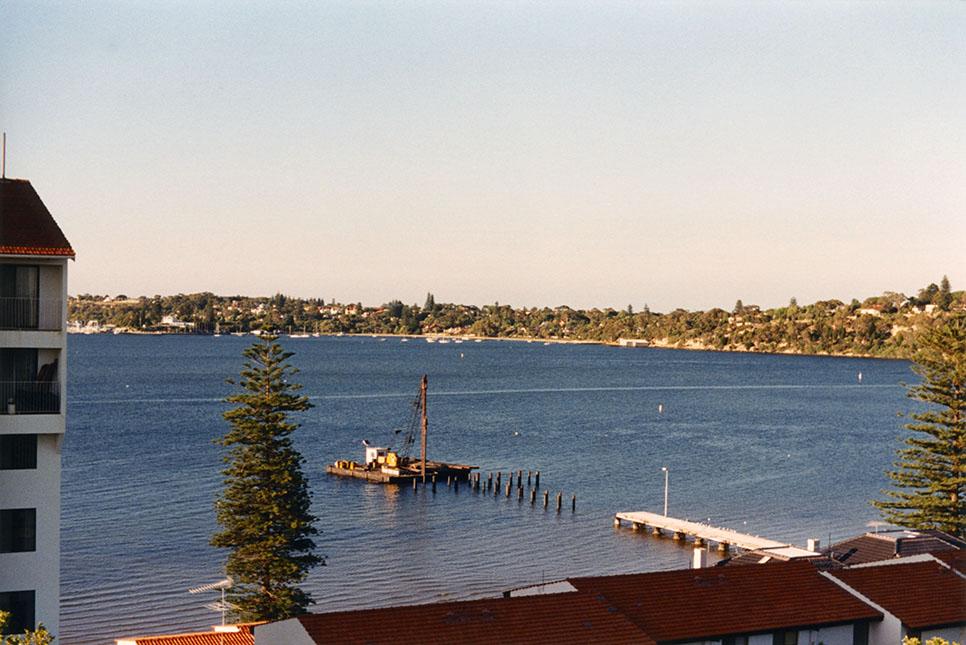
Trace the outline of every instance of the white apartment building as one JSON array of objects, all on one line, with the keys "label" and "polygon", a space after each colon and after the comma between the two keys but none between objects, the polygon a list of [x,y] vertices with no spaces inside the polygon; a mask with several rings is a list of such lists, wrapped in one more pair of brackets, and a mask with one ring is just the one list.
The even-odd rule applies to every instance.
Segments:
[{"label": "white apartment building", "polygon": [[66,357],[67,261],[74,258],[74,251],[29,181],[4,178],[0,179],[0,609],[13,613],[8,634],[42,622],[55,635],[59,634],[61,445],[66,425]]}]

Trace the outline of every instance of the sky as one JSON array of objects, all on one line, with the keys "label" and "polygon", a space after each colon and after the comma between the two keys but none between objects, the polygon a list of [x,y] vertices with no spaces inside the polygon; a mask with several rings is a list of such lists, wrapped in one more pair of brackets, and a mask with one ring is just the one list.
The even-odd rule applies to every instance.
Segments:
[{"label": "sky", "polygon": [[966,2],[271,2],[10,2],[0,3],[0,127],[8,133],[7,175],[30,179],[78,253],[70,271],[70,293],[145,295],[211,291],[219,294],[290,295],[375,305],[394,299],[421,303],[430,290],[439,302],[525,306],[732,308],[736,300],[767,306],[915,291],[947,274],[955,290],[966,284]]}]

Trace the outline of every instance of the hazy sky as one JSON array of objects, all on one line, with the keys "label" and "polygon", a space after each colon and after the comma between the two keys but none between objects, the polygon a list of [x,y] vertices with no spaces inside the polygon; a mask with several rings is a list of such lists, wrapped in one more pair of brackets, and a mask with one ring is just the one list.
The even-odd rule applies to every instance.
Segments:
[{"label": "hazy sky", "polygon": [[0,3],[0,126],[8,132],[8,176],[30,178],[76,249],[69,291],[135,295],[200,291],[267,295],[275,292],[377,304],[395,298],[421,303],[428,290],[440,301],[541,305],[730,308],[737,299],[765,306],[902,291],[909,293],[948,274],[954,289],[966,286],[966,2],[892,3],[418,2],[270,3],[152,2]]}]

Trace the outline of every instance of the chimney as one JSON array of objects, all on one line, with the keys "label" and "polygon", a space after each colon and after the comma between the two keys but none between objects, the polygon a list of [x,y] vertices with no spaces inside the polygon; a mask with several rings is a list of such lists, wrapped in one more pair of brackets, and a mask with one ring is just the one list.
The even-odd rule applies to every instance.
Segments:
[{"label": "chimney", "polygon": [[816,538],[809,538],[807,541],[807,550],[814,552],[819,552],[820,548],[820,540]]},{"label": "chimney", "polygon": [[695,547],[693,551],[692,568],[695,569],[704,568],[708,566],[707,557],[707,549],[700,547]]}]

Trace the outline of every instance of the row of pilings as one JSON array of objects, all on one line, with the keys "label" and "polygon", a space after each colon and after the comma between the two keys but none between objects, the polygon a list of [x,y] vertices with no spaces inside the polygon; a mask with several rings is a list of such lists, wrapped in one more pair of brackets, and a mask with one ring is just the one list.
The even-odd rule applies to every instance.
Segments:
[{"label": "row of pilings", "polygon": [[[531,506],[537,506],[540,486],[541,471],[527,470],[524,484],[524,470],[507,471],[505,481],[503,471],[489,472],[484,480],[482,473],[470,473],[467,478],[447,476],[445,482],[447,487],[458,493],[461,481],[475,493],[481,495],[503,496],[507,498],[515,497],[521,502],[528,497]],[[562,491],[555,494],[555,509],[557,513],[562,512],[564,496]],[[545,488],[542,492],[542,504],[544,509],[549,509],[551,492]],[[434,494],[437,490],[437,477],[435,473],[426,484]],[[573,493],[570,500],[571,513],[576,512],[576,494]],[[420,478],[412,478],[412,487],[414,491],[418,489]]]}]

